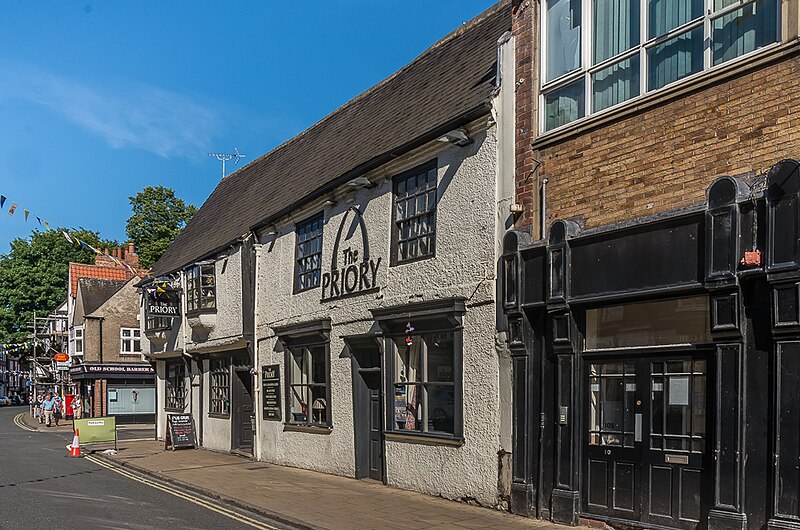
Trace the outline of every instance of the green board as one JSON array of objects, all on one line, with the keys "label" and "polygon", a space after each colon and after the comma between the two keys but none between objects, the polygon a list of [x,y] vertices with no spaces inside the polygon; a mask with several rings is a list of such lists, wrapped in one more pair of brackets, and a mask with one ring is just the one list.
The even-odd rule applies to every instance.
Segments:
[{"label": "green board", "polygon": [[81,445],[94,443],[113,442],[116,444],[116,424],[115,417],[110,416],[108,417],[84,418],[85,419],[74,420],[74,426],[79,432],[79,436]]}]

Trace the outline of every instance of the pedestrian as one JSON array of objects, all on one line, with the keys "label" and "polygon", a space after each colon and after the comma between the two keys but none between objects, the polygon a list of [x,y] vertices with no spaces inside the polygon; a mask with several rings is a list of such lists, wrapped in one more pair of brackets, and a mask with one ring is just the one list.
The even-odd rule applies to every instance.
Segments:
[{"label": "pedestrian", "polygon": [[72,401],[72,407],[73,411],[74,419],[79,420],[82,418],[83,406],[81,398],[79,394],[76,394]]},{"label": "pedestrian", "polygon": [[44,417],[42,421],[46,424],[47,427],[51,427],[54,417],[54,410],[57,404],[56,400],[52,393],[48,392],[48,393],[42,403],[42,413]]},{"label": "pedestrian", "polygon": [[63,400],[58,392],[55,396],[56,404],[53,410],[53,416],[55,423],[56,428],[59,426],[59,422],[62,417],[63,411]]},{"label": "pedestrian", "polygon": [[44,396],[43,394],[39,394],[36,398],[35,410],[35,414],[40,424],[43,424],[44,422],[43,406]]}]

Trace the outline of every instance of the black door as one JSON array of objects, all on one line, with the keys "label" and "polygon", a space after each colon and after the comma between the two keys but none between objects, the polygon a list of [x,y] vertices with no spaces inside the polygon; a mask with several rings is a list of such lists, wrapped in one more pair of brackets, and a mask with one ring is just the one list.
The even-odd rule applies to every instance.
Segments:
[{"label": "black door", "polygon": [[253,414],[252,379],[249,370],[236,370],[234,381],[234,418],[233,449],[252,454],[254,434],[253,427]]},{"label": "black door", "polygon": [[383,411],[381,395],[381,381],[380,372],[366,372],[362,374],[367,390],[367,396],[368,418],[367,433],[368,431],[368,478],[383,481],[384,457],[383,428]]},{"label": "black door", "polygon": [[710,498],[710,442],[708,438],[711,406],[708,400],[708,361],[700,355],[685,355],[665,358],[648,358],[588,361],[586,366],[588,375],[587,409],[588,425],[584,461],[584,504],[586,512],[617,519],[637,521],[675,528],[692,529],[705,527]]}]

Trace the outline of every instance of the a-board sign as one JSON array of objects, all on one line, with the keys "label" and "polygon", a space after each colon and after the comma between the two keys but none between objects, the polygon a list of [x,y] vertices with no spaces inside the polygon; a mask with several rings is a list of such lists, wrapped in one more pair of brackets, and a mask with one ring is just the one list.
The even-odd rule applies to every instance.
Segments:
[{"label": "a-board sign", "polygon": [[165,449],[171,447],[173,451],[177,448],[195,447],[195,432],[193,420],[191,414],[167,414],[167,426],[165,440]]},{"label": "a-board sign", "polygon": [[262,383],[263,405],[263,418],[267,421],[281,421],[281,406],[280,383],[280,364],[262,366]]}]

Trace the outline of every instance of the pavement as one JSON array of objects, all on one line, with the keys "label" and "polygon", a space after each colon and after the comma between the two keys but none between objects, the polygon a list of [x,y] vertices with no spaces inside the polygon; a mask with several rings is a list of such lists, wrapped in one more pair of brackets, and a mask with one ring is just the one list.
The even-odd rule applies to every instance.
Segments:
[{"label": "pavement", "polygon": [[107,461],[204,494],[296,527],[322,529],[393,529],[425,528],[446,529],[482,528],[566,530],[565,526],[519,517],[508,513],[385,486],[375,481],[354,479],[255,461],[232,455],[197,449],[165,451],[163,442],[150,441],[120,442],[120,451],[115,455],[101,455]]}]

